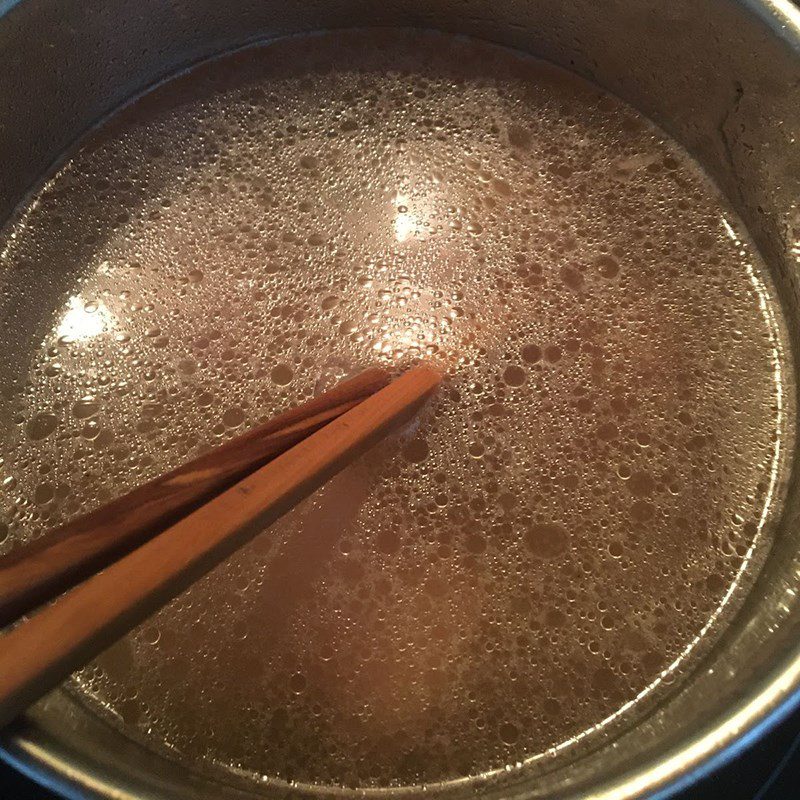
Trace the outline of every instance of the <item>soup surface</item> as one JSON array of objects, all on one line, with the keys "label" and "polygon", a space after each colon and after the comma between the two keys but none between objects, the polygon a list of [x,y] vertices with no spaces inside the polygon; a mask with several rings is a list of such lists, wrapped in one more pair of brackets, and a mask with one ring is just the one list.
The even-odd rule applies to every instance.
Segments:
[{"label": "soup surface", "polygon": [[[436,34],[352,32],[279,41],[203,65],[133,103],[85,141],[1,234],[7,324],[32,344],[3,397],[2,546],[5,550],[182,462],[370,364],[402,369],[423,358],[447,371],[445,386],[416,423],[385,442],[81,672],[73,687],[124,730],[197,765],[304,783],[378,786],[445,781],[565,753],[643,715],[678,680],[718,632],[761,560],[787,445],[793,395],[783,368],[783,327],[763,265],[726,202],[683,151],[638,113],[597,88],[549,65],[500,48]],[[27,311],[12,294],[27,286]]]}]

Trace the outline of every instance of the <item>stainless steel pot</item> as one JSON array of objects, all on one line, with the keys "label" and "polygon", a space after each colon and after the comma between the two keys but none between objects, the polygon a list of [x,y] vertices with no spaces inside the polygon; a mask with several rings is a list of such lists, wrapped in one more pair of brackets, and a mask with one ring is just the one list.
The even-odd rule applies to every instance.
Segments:
[{"label": "stainless steel pot", "polygon": [[[589,77],[645,112],[694,153],[733,202],[772,269],[793,334],[795,355],[800,344],[798,271],[800,255],[800,9],[787,0],[389,0],[376,4],[361,0],[99,0],[0,0],[0,220],[5,219],[55,160],[86,129],[132,95],[193,62],[246,43],[305,30],[382,25],[426,27],[472,35],[534,53]],[[728,759],[800,702],[800,486],[795,462],[786,507],[775,534],[775,544],[760,577],[731,627],[685,685],[639,726],[568,763],[554,762],[551,771],[515,772],[484,781],[448,785],[427,795],[509,797],[612,798],[664,797]],[[2,757],[71,797],[234,799],[299,795],[300,789],[221,780],[195,774],[123,737],[63,692],[54,692],[2,737]],[[31,332],[24,323],[26,311],[37,303],[37,282],[58,280],[58,276],[36,273],[22,292],[0,298],[0,373],[6,386],[14,381]],[[418,795],[414,789],[397,789],[390,795]]]}]

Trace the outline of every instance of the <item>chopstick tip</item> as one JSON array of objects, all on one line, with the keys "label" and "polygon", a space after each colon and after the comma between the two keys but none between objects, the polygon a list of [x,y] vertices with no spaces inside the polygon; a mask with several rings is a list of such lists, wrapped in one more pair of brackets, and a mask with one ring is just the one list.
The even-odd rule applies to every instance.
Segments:
[{"label": "chopstick tip", "polygon": [[401,377],[412,376],[416,380],[430,385],[431,390],[435,389],[442,381],[444,376],[442,371],[428,364],[421,363],[406,371]]}]

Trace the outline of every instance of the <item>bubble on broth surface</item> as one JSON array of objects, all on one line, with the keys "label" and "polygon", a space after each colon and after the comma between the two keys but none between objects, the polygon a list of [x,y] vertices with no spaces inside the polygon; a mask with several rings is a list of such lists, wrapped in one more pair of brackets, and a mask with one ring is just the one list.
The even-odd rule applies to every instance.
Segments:
[{"label": "bubble on broth surface", "polygon": [[557,69],[499,48],[438,34],[344,33],[289,40],[206,64],[136,102],[96,133],[46,185],[1,240],[7,270],[54,269],[68,276],[41,301],[43,340],[17,393],[6,397],[0,547],[5,550],[174,466],[373,363],[401,369],[423,358],[447,370],[446,384],[419,420],[369,454],[81,672],[75,686],[129,732],[192,762],[304,783],[368,786],[432,782],[504,768],[593,736],[609,716],[631,721],[662,693],[722,623],[721,606],[757,565],[787,443],[793,395],[783,368],[782,324],[761,264],[724,201],[685,154],[627,105]]}]

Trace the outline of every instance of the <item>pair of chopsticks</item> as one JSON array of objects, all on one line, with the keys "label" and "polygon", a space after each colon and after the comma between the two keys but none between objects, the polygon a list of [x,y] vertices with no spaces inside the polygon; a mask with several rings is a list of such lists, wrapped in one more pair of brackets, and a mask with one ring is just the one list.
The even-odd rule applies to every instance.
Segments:
[{"label": "pair of chopsticks", "polygon": [[416,367],[392,382],[384,371],[373,368],[236,439],[25,546],[0,559],[0,626],[5,625],[70,588],[66,593],[0,637],[0,728],[15,718],[19,713],[254,537],[398,425],[411,418],[440,383],[440,374],[426,367]]}]

